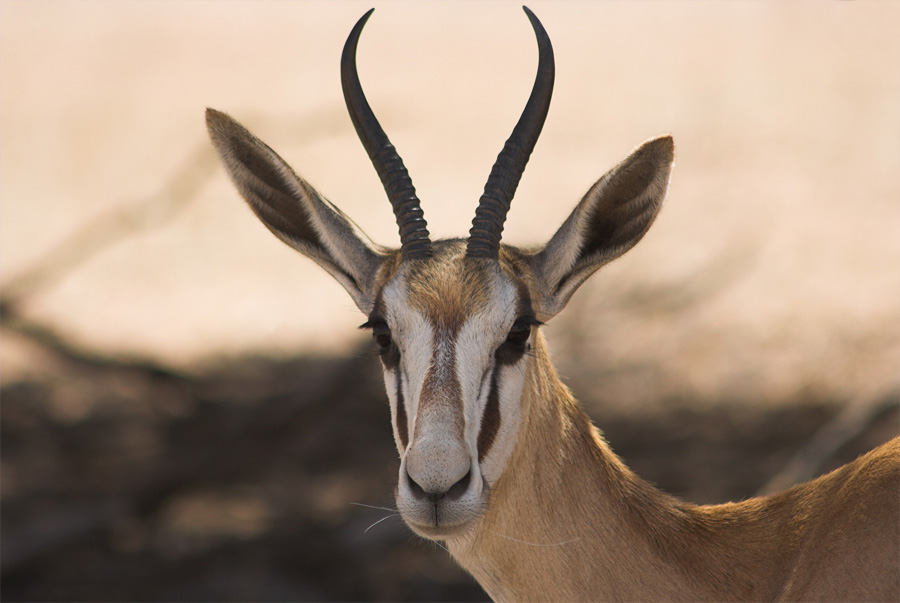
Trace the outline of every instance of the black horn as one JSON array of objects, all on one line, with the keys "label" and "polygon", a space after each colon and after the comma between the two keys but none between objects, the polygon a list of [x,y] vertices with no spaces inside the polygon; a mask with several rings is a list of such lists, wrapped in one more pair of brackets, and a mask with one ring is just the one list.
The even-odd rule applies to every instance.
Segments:
[{"label": "black horn", "polygon": [[540,134],[549,108],[554,80],[555,69],[552,47],[549,37],[538,19],[527,7],[523,7],[534,29],[539,49],[539,64],[533,89],[523,112],[510,137],[505,144],[493,167],[476,211],[467,245],[467,257],[498,259],[500,242],[504,223],[513,197],[528,160]]},{"label": "black horn", "polygon": [[344,46],[341,61],[341,74],[343,93],[350,116],[358,135],[370,158],[381,180],[393,208],[401,237],[401,258],[406,259],[426,258],[432,256],[432,245],[418,197],[404,164],[371,110],[360,85],[356,62],[356,52],[360,33],[374,9],[370,9],[355,25]]}]

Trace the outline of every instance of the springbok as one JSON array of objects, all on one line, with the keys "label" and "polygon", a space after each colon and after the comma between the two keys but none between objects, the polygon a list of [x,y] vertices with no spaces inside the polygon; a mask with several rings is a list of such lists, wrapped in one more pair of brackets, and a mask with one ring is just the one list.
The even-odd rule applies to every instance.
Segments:
[{"label": "springbok", "polygon": [[900,525],[900,438],[825,476],[770,497],[702,507],[671,498],[637,477],[616,457],[557,375],[539,327],[561,311],[577,288],[594,272],[638,243],[656,217],[666,192],[673,159],[673,139],[666,135],[646,142],[594,184],[551,239],[540,248],[524,249],[500,243],[509,204],[547,115],[554,78],[554,60],[549,38],[535,15],[525,7],[539,44],[539,64],[535,85],[523,113],[490,173],[467,239],[431,240],[413,185],[400,158],[369,107],[359,83],[355,57],[359,36],[372,10],[357,21],[344,47],[341,64],[343,92],[353,124],[379,175],[395,212],[401,243],[399,250],[374,245],[347,217],[296,174],[280,156],[226,114],[207,109],[208,132],[233,181],[254,212],[277,237],[324,268],[347,290],[366,319],[380,354],[400,463],[396,502],[403,519],[418,534],[441,542],[495,600],[900,600]]}]

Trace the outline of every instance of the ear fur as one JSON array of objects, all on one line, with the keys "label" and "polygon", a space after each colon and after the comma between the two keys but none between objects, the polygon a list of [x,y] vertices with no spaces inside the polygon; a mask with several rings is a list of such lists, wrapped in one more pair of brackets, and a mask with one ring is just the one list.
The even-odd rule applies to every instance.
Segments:
[{"label": "ear fur", "polygon": [[599,268],[628,251],[643,237],[657,215],[665,197],[674,156],[674,144],[670,135],[647,141],[594,184],[569,217],[544,247],[529,258],[542,295],[541,312],[543,319],[552,317],[564,307],[576,289]]},{"label": "ear fur", "polygon": [[284,242],[316,262],[342,284],[362,312],[369,314],[374,303],[375,278],[384,256],[351,220],[314,190],[308,183],[294,173],[288,164],[269,147],[227,114],[207,108],[206,121],[211,139],[234,184],[254,212],[270,231]]}]

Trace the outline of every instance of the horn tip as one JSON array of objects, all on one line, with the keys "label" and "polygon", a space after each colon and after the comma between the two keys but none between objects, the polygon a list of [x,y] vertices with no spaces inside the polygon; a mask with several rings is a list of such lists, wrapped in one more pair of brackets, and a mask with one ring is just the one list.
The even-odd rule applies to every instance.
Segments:
[{"label": "horn tip", "polygon": [[376,8],[373,7],[366,11],[363,15],[357,22],[348,39],[348,41],[354,37],[354,33],[357,36],[372,14]]}]

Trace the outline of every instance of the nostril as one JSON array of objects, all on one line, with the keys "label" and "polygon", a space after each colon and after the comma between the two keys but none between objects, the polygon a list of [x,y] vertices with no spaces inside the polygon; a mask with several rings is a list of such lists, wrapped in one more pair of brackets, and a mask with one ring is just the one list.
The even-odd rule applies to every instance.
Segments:
[{"label": "nostril", "polygon": [[408,485],[411,492],[415,498],[420,500],[424,499],[428,497],[428,495],[420,485],[411,477],[407,470],[406,474]]},{"label": "nostril", "polygon": [[446,494],[448,498],[455,500],[459,499],[468,489],[471,478],[471,468],[467,473],[448,490]]},{"label": "nostril", "polygon": [[457,500],[463,496],[468,489],[471,481],[471,468],[466,474],[446,491],[427,491],[411,477],[408,471],[406,473],[406,480],[410,491],[414,498],[418,500],[429,500],[435,503],[446,497],[452,500]]}]

